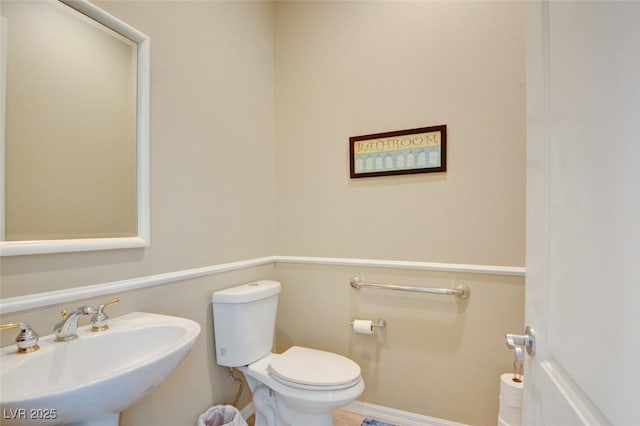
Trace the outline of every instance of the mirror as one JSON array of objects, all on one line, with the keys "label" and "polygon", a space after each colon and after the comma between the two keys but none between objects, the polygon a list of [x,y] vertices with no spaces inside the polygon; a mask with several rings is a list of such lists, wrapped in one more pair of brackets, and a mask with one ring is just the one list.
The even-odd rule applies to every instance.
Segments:
[{"label": "mirror", "polygon": [[140,247],[149,246],[149,38],[85,0],[0,0],[0,154],[0,256]]}]

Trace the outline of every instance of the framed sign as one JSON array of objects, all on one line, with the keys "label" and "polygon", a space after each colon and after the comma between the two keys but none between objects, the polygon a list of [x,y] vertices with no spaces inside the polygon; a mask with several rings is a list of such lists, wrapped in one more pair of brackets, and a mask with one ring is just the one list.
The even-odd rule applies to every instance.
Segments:
[{"label": "framed sign", "polygon": [[350,177],[355,178],[407,174],[441,172],[446,171],[446,125],[435,126],[350,137]]}]

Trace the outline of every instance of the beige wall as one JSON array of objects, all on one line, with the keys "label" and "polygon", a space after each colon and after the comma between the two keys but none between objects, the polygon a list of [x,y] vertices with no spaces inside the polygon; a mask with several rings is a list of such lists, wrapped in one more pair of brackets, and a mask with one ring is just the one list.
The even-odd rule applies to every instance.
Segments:
[{"label": "beige wall", "polygon": [[[1,293],[3,298],[127,279],[271,255],[275,252],[275,207],[273,89],[273,8],[266,2],[98,2],[100,6],[148,35],[151,40],[151,242],[150,248],[65,254],[0,257]],[[273,265],[187,281],[149,289],[116,294],[122,301],[111,310],[114,316],[137,310],[178,315],[196,320],[202,325],[202,334],[188,358],[157,390],[121,415],[122,426],[156,425],[161,426],[194,425],[199,414],[211,405],[232,401],[236,388],[227,375],[227,370],[216,366],[213,351],[210,297],[213,290],[263,278],[274,278]],[[49,334],[59,318],[58,310],[88,303],[95,305],[112,297],[105,296],[1,316],[2,322],[19,320],[28,322],[42,335]],[[2,332],[3,346],[16,336],[11,332]],[[241,404],[249,402],[246,392]]]},{"label": "beige wall", "polygon": [[[199,415],[212,405],[231,403],[236,395],[237,387],[229,378],[227,369],[216,365],[214,353],[211,295],[213,291],[261,279],[275,279],[274,267],[270,265],[151,288],[114,294],[121,299],[119,303],[108,308],[109,315],[115,317],[135,311],[160,313],[192,319],[201,325],[202,331],[189,355],[154,391],[121,414],[120,426],[160,426],[195,425]],[[26,321],[41,335],[50,334],[54,324],[60,320],[60,309],[85,305],[96,306],[111,298],[105,296],[45,307],[2,316],[2,322]],[[16,335],[12,332],[4,332],[3,345],[11,344],[10,340]],[[250,393],[245,391],[239,403],[241,407],[250,402]],[[88,324],[88,318],[81,318],[80,325]]]},{"label": "beige wall", "polygon": [[[524,264],[524,53],[523,4],[502,2],[277,2],[100,2],[101,6],[152,37],[151,169],[152,243],[148,249],[2,258],[2,298],[92,284],[271,255],[321,256],[520,266]],[[367,385],[363,401],[475,425],[496,424],[499,373],[510,368],[511,358],[502,341],[505,332],[522,330],[523,278],[403,270],[278,264],[125,293],[113,314],[142,310],[185,316],[200,321],[204,332],[184,364],[156,391],[122,415],[123,425],[153,424],[170,426],[192,424],[206,406],[230,401],[234,389],[224,370],[213,365],[209,297],[213,290],[260,278],[279,279],[283,284],[277,323],[277,348],[281,350],[294,343],[347,354],[361,365]],[[448,171],[442,174],[352,180],[348,179],[348,136],[447,123],[449,132]],[[447,297],[352,291],[347,281],[354,273],[372,281],[451,287],[462,280],[470,285],[473,297],[461,303]],[[2,317],[25,320],[44,330],[53,325],[59,305]],[[389,327],[374,336],[354,335],[347,326],[352,317],[388,320]]]},{"label": "beige wall", "polygon": [[[524,113],[524,4],[513,2],[388,2],[282,2],[276,6],[276,107],[278,239],[279,254],[337,256],[519,266],[524,265],[524,192],[525,188]],[[448,125],[448,169],[446,173],[349,180],[348,138],[352,136],[435,125]]]},{"label": "beige wall", "polygon": [[[517,2],[282,2],[276,4],[276,107],[277,245],[279,254],[523,266],[525,221],[524,5]],[[294,343],[331,350],[351,357],[361,365],[367,386],[362,401],[475,425],[497,424],[499,374],[512,369],[512,355],[504,346],[504,333],[523,330],[524,278],[321,266],[277,265],[277,275],[283,284],[278,323],[278,350]],[[441,124],[448,125],[448,167],[446,173],[349,180],[348,137]],[[447,297],[351,290],[348,284],[351,275],[360,274],[371,281],[452,288],[460,281],[470,284],[472,298],[459,304]],[[388,327],[374,336],[354,335],[347,326],[353,317],[388,320]]]},{"label": "beige wall", "polygon": [[[495,425],[497,421],[500,373],[512,371],[513,354],[504,345],[504,333],[523,329],[524,282],[521,277],[484,276],[472,274],[429,272],[383,269],[294,265],[277,265],[277,275],[283,284],[277,324],[277,350],[282,351],[294,344],[332,351],[350,357],[361,366],[366,386],[362,401],[429,416],[475,425]],[[455,297],[365,289],[355,290],[348,285],[351,275],[360,275],[365,281],[451,288],[462,282],[471,288],[471,298],[457,302]],[[387,321],[387,326],[371,335],[354,334],[348,325],[353,318]]]},{"label": "beige wall", "polygon": [[7,297],[118,280],[271,255],[275,252],[275,190],[274,167],[272,6],[264,2],[109,2],[97,4],[151,37],[151,132],[150,152],[151,174],[151,244],[150,248],[69,254],[1,257],[2,296]]}]

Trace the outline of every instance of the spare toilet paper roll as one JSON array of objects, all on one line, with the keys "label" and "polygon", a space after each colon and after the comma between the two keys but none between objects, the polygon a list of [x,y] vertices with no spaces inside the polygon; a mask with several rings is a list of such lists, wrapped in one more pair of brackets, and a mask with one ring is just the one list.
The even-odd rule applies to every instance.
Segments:
[{"label": "spare toilet paper roll", "polygon": [[[523,380],[519,382],[514,379],[513,373],[505,373],[500,376],[500,399],[502,404],[509,406],[522,407],[523,387]],[[521,379],[525,379],[522,376]]]},{"label": "spare toilet paper roll", "polygon": [[522,426],[522,407],[506,406],[501,403],[499,411],[499,420],[510,426]]},{"label": "spare toilet paper roll", "polygon": [[353,321],[353,328],[354,332],[364,334],[373,334],[373,326],[372,321],[368,320],[357,320],[357,319]]},{"label": "spare toilet paper roll", "polygon": [[499,403],[499,425],[518,426],[522,426],[522,405],[523,383],[522,381],[513,380],[514,378],[513,373],[506,373],[501,375]]}]

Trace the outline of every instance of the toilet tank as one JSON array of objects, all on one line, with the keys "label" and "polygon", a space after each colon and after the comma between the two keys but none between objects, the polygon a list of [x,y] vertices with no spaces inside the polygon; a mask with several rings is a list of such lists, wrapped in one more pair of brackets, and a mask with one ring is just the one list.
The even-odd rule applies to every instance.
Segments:
[{"label": "toilet tank", "polygon": [[230,367],[238,367],[248,365],[271,352],[273,344],[278,295],[281,287],[279,282],[266,280],[262,280],[214,292],[212,296],[214,335],[216,354],[216,361],[218,365]]}]

